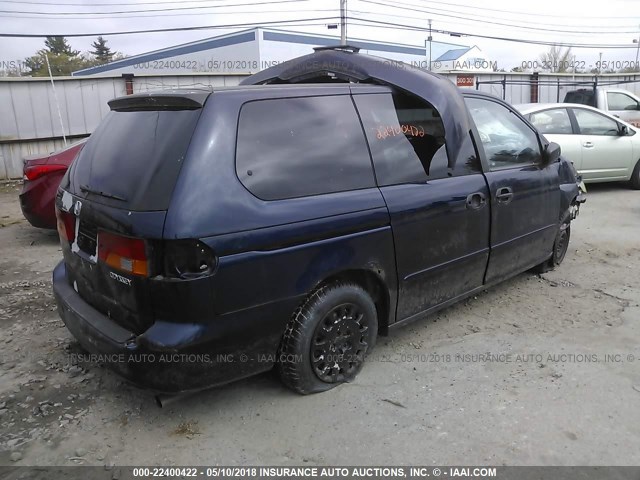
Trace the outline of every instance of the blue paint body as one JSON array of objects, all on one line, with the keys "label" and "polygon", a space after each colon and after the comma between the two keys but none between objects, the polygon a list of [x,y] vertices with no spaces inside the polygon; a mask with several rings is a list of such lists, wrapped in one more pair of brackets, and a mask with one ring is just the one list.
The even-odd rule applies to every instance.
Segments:
[{"label": "blue paint body", "polygon": [[[64,259],[53,272],[54,290],[62,318],[80,343],[93,352],[122,352],[130,358],[143,354],[193,355],[195,362],[121,362],[113,366],[129,379],[158,391],[172,392],[219,384],[272,368],[281,338],[292,313],[316,287],[333,278],[351,278],[375,294],[381,333],[443,307],[549,259],[562,218],[579,194],[574,170],[564,159],[540,165],[490,172],[483,148],[475,150],[484,172],[422,183],[385,186],[292,199],[264,201],[251,194],[237,179],[235,161],[238,115],[243,104],[252,100],[294,97],[391,93],[392,87],[365,83],[382,83],[408,90],[439,107],[446,128],[448,156],[453,164],[465,155],[464,141],[479,136],[459,91],[445,79],[408,70],[403,72],[362,56],[333,51],[314,54],[321,61],[314,66],[303,57],[298,73],[305,77],[326,60],[348,61],[364,84],[314,85],[309,84],[235,88],[212,92],[203,103],[202,112],[166,211],[133,212],[96,202],[73,183],[73,173],[63,180],[57,204],[61,208],[64,191],[83,204],[81,218],[114,232],[145,239],[156,245],[181,239],[197,239],[217,254],[217,267],[210,275],[185,281],[158,276],[134,279],[132,289],[111,281],[103,264],[91,265],[87,259],[63,247]],[[496,200],[497,191],[506,185],[513,189],[513,200],[504,205]],[[270,83],[282,73],[282,68],[257,75],[255,83]],[[477,208],[469,204],[471,194],[480,194],[487,201]]]}]

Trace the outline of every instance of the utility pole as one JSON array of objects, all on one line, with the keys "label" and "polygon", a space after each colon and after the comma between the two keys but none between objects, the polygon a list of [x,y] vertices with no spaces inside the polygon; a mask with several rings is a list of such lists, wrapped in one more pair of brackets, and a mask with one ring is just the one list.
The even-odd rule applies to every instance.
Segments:
[{"label": "utility pole", "polygon": [[599,54],[598,70],[598,74],[599,76],[602,72],[602,57],[603,53],[601,51]]},{"label": "utility pole", "polygon": [[60,104],[59,103],[53,78],[52,72],[47,54],[45,52],[45,58],[47,66],[51,84],[57,109],[59,119],[62,133],[63,141],[65,146],[67,145],[67,141],[64,128],[64,123],[61,114]]},{"label": "utility pole", "polygon": [[637,43],[638,46],[637,46],[635,62],[634,67],[635,70],[640,71],[640,67],[638,65],[640,49],[640,33],[638,39],[634,39],[634,43]]},{"label": "utility pole", "polygon": [[429,44],[429,71],[431,71],[432,67],[431,63],[432,61],[432,48],[431,50],[432,42],[432,20],[428,18],[429,32],[428,40]]},{"label": "utility pole", "polygon": [[341,26],[341,45],[347,45],[347,23],[346,25],[347,20],[346,16],[347,4],[347,0],[340,0],[340,4]]}]

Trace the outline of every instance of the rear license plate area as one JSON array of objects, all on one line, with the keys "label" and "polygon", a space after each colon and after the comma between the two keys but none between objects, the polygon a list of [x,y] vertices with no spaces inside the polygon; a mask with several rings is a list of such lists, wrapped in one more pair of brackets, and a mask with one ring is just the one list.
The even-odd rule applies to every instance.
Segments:
[{"label": "rear license plate area", "polygon": [[84,253],[90,256],[95,256],[97,251],[97,227],[91,223],[81,220],[79,223],[77,235],[77,240],[78,248]]}]

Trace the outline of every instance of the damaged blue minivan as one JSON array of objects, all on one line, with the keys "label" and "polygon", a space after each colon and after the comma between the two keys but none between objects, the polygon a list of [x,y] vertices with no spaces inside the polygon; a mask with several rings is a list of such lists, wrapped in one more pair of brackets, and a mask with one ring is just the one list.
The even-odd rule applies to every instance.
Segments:
[{"label": "damaged blue minivan", "polygon": [[528,269],[548,270],[561,263],[567,251],[572,222],[584,197],[574,167],[510,105],[489,95],[458,89],[446,78],[359,53],[353,47],[331,47],[260,72],[236,87],[159,91],[110,100],[110,110],[62,181],[55,204],[64,259],[53,271],[53,286],[60,316],[78,342],[133,382],[159,392],[177,392],[217,385],[277,367],[284,384],[303,394],[323,391],[355,378],[381,334],[465,298]]}]

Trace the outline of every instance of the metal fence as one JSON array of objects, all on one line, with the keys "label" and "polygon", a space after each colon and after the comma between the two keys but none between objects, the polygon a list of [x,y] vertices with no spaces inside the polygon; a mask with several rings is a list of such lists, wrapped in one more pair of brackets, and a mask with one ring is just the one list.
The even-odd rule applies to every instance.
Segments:
[{"label": "metal fence", "polygon": [[615,75],[611,74],[599,76],[595,75],[549,74],[494,74],[479,76],[475,79],[475,85],[478,90],[490,92],[494,95],[504,99],[513,104],[524,103],[555,103],[562,102],[567,92],[576,89],[592,89],[596,87],[611,88],[621,88],[640,95],[640,74]]},{"label": "metal fence", "polygon": [[[109,110],[106,102],[115,97],[131,93],[168,88],[237,85],[246,75],[239,74],[227,75],[196,74],[175,76],[137,76],[133,79],[120,77],[55,77],[55,91],[48,78],[0,78],[0,178],[19,178],[22,174],[22,161],[25,156],[48,153],[64,146],[63,136],[69,141],[75,141],[90,134]],[[531,102],[535,97],[540,103],[562,101],[566,92],[576,87],[577,82],[593,82],[596,77],[589,75],[546,74],[534,75],[527,73],[490,73],[469,72],[445,74],[452,82],[496,95],[514,104]],[[597,78],[600,85],[633,80],[637,83],[621,83],[621,87],[640,95],[640,75],[603,75]]]},{"label": "metal fence", "polygon": [[[26,156],[51,152],[64,146],[64,137],[70,143],[90,134],[109,111],[107,102],[115,97],[127,94],[127,80],[122,77],[109,78],[77,77],[55,77],[55,90],[48,78],[0,78],[0,179],[22,177],[22,159]],[[191,76],[138,76],[130,83],[133,93],[173,87],[237,85],[244,75],[195,75]]]}]

